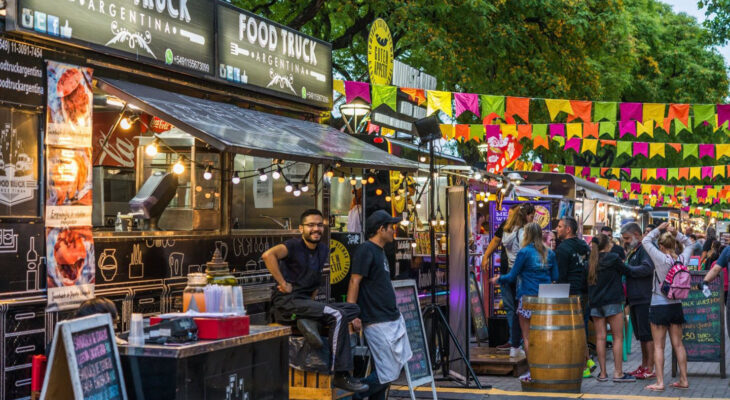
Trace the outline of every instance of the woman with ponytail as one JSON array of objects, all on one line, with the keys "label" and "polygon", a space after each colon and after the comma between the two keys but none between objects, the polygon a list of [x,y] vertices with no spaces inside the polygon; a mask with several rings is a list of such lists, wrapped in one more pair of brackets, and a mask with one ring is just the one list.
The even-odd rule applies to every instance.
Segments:
[{"label": "woman with ponytail", "polygon": [[628,273],[628,269],[616,253],[611,251],[613,244],[610,237],[604,234],[599,234],[592,239],[588,274],[588,295],[591,308],[590,314],[593,319],[596,335],[596,347],[600,369],[597,379],[600,383],[608,380],[606,365],[606,351],[607,323],[610,324],[613,335],[613,347],[614,365],[613,382],[632,382],[637,381],[635,377],[623,372],[622,368],[624,315],[623,310],[625,300],[621,276]]}]

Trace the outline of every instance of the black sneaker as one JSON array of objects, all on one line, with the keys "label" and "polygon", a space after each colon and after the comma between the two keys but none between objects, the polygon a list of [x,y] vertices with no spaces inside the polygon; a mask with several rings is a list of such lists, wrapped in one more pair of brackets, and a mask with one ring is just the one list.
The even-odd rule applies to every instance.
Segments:
[{"label": "black sneaker", "polygon": [[370,388],[368,385],[363,383],[358,379],[354,378],[348,373],[336,373],[333,381],[333,385],[338,388],[348,391],[357,393],[366,391]]},{"label": "black sneaker", "polygon": [[300,332],[313,349],[318,349],[323,348],[324,344],[319,333],[319,324],[315,321],[308,319],[297,319],[297,327]]}]

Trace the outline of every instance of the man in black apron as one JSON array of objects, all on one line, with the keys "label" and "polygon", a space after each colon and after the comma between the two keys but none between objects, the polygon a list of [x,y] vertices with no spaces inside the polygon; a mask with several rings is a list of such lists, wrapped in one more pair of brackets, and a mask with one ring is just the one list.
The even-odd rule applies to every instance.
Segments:
[{"label": "man in black apron", "polygon": [[329,329],[329,343],[332,356],[331,367],[335,374],[334,385],[345,390],[356,392],[367,390],[368,386],[351,377],[350,372],[353,368],[348,326],[352,320],[359,316],[360,310],[356,304],[340,303],[323,303],[314,300],[322,281],[322,271],[329,258],[329,250],[325,244],[320,242],[324,231],[323,215],[319,210],[312,209],[306,211],[301,215],[299,229],[302,234],[300,238],[292,238],[266,251],[262,256],[267,268],[278,284],[272,294],[272,313],[276,322],[290,325],[295,323],[308,342],[315,347],[323,345],[317,327],[317,322],[327,325]]}]

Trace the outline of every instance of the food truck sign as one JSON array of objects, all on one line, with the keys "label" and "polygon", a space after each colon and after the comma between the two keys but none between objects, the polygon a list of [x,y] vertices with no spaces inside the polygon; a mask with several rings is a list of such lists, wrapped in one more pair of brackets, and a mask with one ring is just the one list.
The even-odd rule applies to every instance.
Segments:
[{"label": "food truck sign", "polygon": [[190,73],[209,75],[214,73],[214,0],[10,0],[8,4],[7,30],[16,30],[101,51],[152,64],[156,64]]}]

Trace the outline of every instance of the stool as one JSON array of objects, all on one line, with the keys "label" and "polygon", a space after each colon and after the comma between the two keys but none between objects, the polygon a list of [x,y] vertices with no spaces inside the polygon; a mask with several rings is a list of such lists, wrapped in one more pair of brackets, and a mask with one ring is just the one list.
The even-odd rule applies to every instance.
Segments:
[{"label": "stool", "polygon": [[289,367],[289,400],[333,400],[346,399],[351,397],[354,393],[333,387],[332,382],[335,376],[327,374],[303,371]]}]

